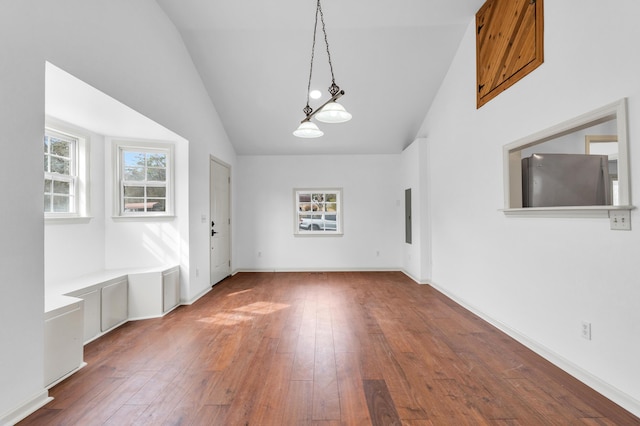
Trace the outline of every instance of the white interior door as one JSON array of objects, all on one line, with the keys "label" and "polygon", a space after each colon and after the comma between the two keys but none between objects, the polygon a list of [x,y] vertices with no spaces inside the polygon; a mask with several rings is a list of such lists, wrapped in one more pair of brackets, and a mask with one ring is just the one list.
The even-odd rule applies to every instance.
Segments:
[{"label": "white interior door", "polygon": [[210,283],[213,285],[230,275],[230,171],[229,167],[213,159],[210,161],[210,219],[211,219],[209,232],[210,238]]}]

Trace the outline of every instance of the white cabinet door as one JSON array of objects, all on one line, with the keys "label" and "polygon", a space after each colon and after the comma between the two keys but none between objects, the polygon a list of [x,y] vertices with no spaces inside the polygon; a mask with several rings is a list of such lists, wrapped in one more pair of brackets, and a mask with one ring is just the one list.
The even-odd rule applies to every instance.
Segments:
[{"label": "white cabinet door", "polygon": [[160,316],[162,307],[162,289],[161,274],[157,272],[131,274],[128,276],[129,314],[129,319],[135,320]]},{"label": "white cabinet door", "polygon": [[85,344],[97,336],[101,331],[101,316],[100,293],[97,289],[89,292],[75,296],[84,300],[84,325],[83,340]]},{"label": "white cabinet door", "polygon": [[128,297],[127,278],[125,278],[103,287],[101,291],[102,293],[102,301],[101,330],[104,332],[125,321],[128,319]]},{"label": "white cabinet door", "polygon": [[175,268],[173,269],[162,273],[163,291],[163,312],[166,312],[174,307],[179,303],[180,297],[179,268]]}]

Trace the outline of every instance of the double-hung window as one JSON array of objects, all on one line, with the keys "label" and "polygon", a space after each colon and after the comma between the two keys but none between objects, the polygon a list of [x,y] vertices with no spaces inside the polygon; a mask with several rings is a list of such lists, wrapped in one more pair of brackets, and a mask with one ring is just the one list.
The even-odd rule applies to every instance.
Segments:
[{"label": "double-hung window", "polygon": [[73,136],[46,129],[44,139],[44,212],[47,217],[60,217],[78,215],[78,190],[79,186],[78,159],[79,139]]},{"label": "double-hung window", "polygon": [[172,150],[170,146],[158,143],[138,146],[118,144],[118,216],[167,216],[172,215]]}]

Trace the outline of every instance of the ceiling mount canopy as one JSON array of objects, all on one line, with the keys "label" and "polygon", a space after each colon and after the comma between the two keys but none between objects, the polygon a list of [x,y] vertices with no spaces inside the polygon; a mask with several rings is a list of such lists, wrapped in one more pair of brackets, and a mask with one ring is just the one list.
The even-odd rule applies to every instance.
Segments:
[{"label": "ceiling mount canopy", "polygon": [[[311,57],[310,68],[307,92],[307,102],[303,110],[306,117],[302,120],[300,125],[293,133],[296,137],[310,138],[321,137],[324,133],[311,120],[314,116],[318,121],[328,123],[342,123],[350,120],[352,116],[345,109],[342,105],[335,102],[345,93],[335,82],[335,80],[326,31],[323,12],[322,11],[320,0],[317,0]],[[331,95],[330,99],[314,111],[309,105],[309,97],[313,67],[317,29],[318,25],[318,15],[320,18],[328,59],[332,82],[328,90]]]}]

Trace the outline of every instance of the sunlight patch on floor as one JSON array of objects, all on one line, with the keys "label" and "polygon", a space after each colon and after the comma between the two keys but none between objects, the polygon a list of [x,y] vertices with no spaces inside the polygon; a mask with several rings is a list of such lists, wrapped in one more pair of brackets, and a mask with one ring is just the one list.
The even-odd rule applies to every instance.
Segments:
[{"label": "sunlight patch on floor", "polygon": [[199,319],[197,321],[209,324],[227,326],[231,326],[239,324],[243,322],[250,321],[254,318],[249,315],[245,315],[237,313],[231,312],[221,312],[212,316]]},{"label": "sunlight patch on floor", "polygon": [[216,325],[229,326],[235,325],[255,319],[257,315],[266,315],[289,307],[291,305],[271,302],[256,302],[251,304],[236,308],[231,311],[221,312],[217,313],[213,316],[201,318],[197,320],[199,322]]},{"label": "sunlight patch on floor", "polygon": [[247,290],[243,290],[228,294],[226,297],[229,297],[238,295],[253,291],[251,290],[253,289],[245,289]]},{"label": "sunlight patch on floor", "polygon": [[265,315],[283,309],[287,308],[291,305],[286,304],[270,302],[256,302],[233,310],[237,311]]}]

